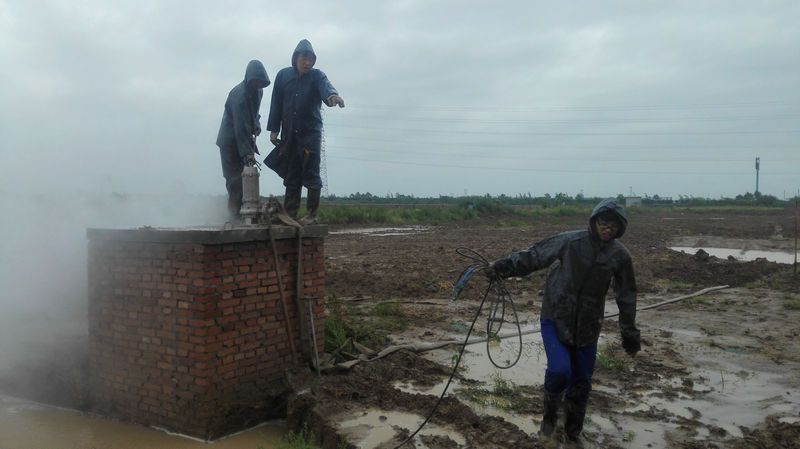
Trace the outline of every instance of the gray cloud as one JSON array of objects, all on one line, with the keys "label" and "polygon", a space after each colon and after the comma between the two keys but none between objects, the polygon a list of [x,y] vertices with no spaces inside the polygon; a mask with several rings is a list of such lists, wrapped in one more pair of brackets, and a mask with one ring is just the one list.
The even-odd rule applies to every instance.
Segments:
[{"label": "gray cloud", "polygon": [[[326,110],[328,183],[330,192],[401,192],[414,194],[556,192],[609,195],[633,189],[642,194],[731,196],[753,188],[752,158],[762,156],[762,191],[780,196],[796,189],[800,165],[796,150],[800,128],[795,125],[799,112],[798,60],[800,6],[793,2],[671,2],[666,4],[633,2],[578,2],[558,6],[545,2],[360,2],[296,4],[240,2],[234,7],[214,2],[5,2],[0,13],[0,98],[5,106],[0,112],[2,189],[7,191],[58,190],[90,191],[224,193],[214,140],[226,92],[241,79],[247,60],[261,58],[271,76],[286,64],[297,40],[308,37],[319,53],[318,63],[349,102],[345,110]],[[261,185],[264,192],[281,192],[280,181],[266,174]],[[33,167],[46,181],[29,177]],[[268,115],[268,100],[260,112]]]}]

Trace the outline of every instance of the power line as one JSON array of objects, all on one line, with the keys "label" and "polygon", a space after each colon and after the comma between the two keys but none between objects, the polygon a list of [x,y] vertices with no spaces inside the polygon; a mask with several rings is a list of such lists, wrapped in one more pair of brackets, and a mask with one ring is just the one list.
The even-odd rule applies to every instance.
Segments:
[{"label": "power line", "polygon": [[339,128],[368,129],[386,131],[407,132],[414,133],[421,132],[438,133],[492,135],[516,135],[571,136],[581,135],[588,136],[641,136],[664,135],[737,135],[760,134],[799,134],[800,130],[785,130],[765,131],[743,130],[707,131],[662,131],[640,132],[582,132],[572,131],[568,132],[538,131],[486,131],[464,130],[427,129],[413,128],[394,128],[358,125],[329,124],[328,126]]},{"label": "power line", "polygon": [[625,145],[603,146],[583,146],[541,147],[529,144],[511,144],[494,141],[489,144],[485,143],[444,141],[392,139],[368,137],[359,137],[348,135],[338,135],[335,140],[349,140],[379,142],[412,145],[424,145],[452,147],[474,147],[485,148],[492,146],[506,148],[529,149],[535,148],[540,151],[592,150],[616,151],[635,150],[639,151],[660,150],[680,150],[697,152],[709,150],[742,151],[749,151],[792,150],[796,148],[792,146],[781,147],[769,146],[764,147],[760,142],[757,147],[749,146],[745,147],[741,146],[727,145],[718,147],[704,146],[700,148],[677,146],[655,146]]},{"label": "power line", "polygon": [[[732,162],[751,162],[753,158],[741,159],[729,159],[721,160],[717,158],[706,159],[668,158],[644,159],[629,158],[589,157],[585,156],[565,157],[559,157],[537,156],[532,157],[510,156],[499,153],[487,154],[482,154],[451,152],[441,152],[436,150],[430,151],[419,151],[404,149],[402,151],[394,150],[370,148],[361,148],[349,146],[334,146],[328,145],[327,148],[338,150],[376,153],[403,154],[413,154],[429,156],[446,157],[466,157],[473,158],[498,159],[545,161],[587,161],[610,162],[705,162],[713,163]],[[770,162],[800,162],[800,159],[770,159]]]},{"label": "power line", "polygon": [[[726,176],[737,175],[751,175],[751,172],[695,172],[673,171],[647,171],[599,170],[594,169],[590,170],[566,169],[531,168],[509,167],[470,166],[450,164],[442,164],[385,160],[356,158],[343,156],[331,156],[328,158],[335,159],[339,159],[395,165],[404,165],[453,168],[485,170],[516,171],[521,172],[573,173],[604,174],[632,174],[671,175],[692,175],[715,176],[722,175]],[[800,175],[800,172],[773,172],[769,175]]]},{"label": "power line", "polygon": [[773,116],[741,116],[719,117],[679,117],[653,118],[639,117],[635,118],[627,117],[622,117],[595,119],[489,119],[478,117],[437,117],[405,116],[401,117],[385,115],[381,116],[372,114],[347,114],[346,119],[387,120],[395,122],[426,122],[449,123],[475,123],[499,125],[544,124],[562,125],[583,124],[636,123],[685,123],[689,124],[703,122],[726,122],[735,121],[796,120],[800,119],[799,115]]},{"label": "power line", "polygon": [[502,111],[519,112],[528,111],[532,112],[543,111],[627,111],[707,109],[722,109],[778,107],[796,107],[800,106],[797,102],[788,102],[784,100],[765,102],[735,102],[684,104],[624,105],[586,106],[549,106],[545,105],[537,107],[515,107],[484,105],[448,105],[390,104],[352,103],[348,107],[371,109],[407,109],[437,111]]}]

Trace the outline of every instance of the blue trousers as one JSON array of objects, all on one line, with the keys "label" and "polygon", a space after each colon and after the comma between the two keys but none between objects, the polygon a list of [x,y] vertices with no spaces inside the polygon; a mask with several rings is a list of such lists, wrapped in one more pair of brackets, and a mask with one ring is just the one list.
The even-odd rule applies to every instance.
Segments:
[{"label": "blue trousers", "polygon": [[544,384],[545,392],[554,395],[559,395],[564,392],[567,400],[583,405],[587,403],[591,387],[591,380],[596,361],[597,345],[578,347],[566,346],[559,340],[555,322],[548,319],[540,320],[541,326],[541,333],[547,358],[547,366]]}]

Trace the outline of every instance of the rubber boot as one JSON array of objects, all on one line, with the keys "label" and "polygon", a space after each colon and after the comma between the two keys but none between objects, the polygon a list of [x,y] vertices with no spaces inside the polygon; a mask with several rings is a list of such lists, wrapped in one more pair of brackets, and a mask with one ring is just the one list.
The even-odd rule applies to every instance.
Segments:
[{"label": "rubber boot", "polygon": [[583,426],[586,410],[586,404],[580,404],[566,399],[565,404],[565,425],[564,429],[567,440],[573,443],[580,443],[579,439]]},{"label": "rubber boot", "polygon": [[547,447],[557,447],[557,441],[555,431],[558,419],[558,413],[562,399],[562,394],[555,394],[544,392],[544,399],[543,416],[539,433],[539,438],[543,445]]},{"label": "rubber boot", "polygon": [[301,201],[302,187],[296,188],[287,186],[285,191],[284,208],[287,215],[293,219],[297,219],[297,216]]},{"label": "rubber boot", "polygon": [[237,223],[241,222],[240,211],[242,203],[242,196],[234,194],[229,194],[227,206],[228,212],[228,221],[232,223]]},{"label": "rubber boot", "polygon": [[308,196],[306,205],[307,213],[306,217],[302,218],[299,222],[302,226],[315,223],[317,218],[317,212],[319,208],[320,201],[321,189],[308,189]]}]

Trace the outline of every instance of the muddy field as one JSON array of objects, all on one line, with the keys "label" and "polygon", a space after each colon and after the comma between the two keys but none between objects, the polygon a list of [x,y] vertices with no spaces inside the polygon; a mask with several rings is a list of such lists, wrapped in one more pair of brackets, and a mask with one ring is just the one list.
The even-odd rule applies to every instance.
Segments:
[{"label": "muddy field", "polygon": [[[788,252],[792,246],[793,218],[791,209],[781,213],[744,214],[717,213],[635,212],[623,241],[634,257],[642,306],[714,286],[729,285],[726,289],[639,314],[637,321],[642,331],[643,349],[634,359],[626,356],[620,347],[616,319],[606,320],[582,446],[594,448],[800,448],[800,328],[800,279],[792,275],[791,266],[762,260],[745,261],[672,251],[671,246],[701,246]],[[455,253],[456,247],[469,247],[493,260],[556,232],[585,227],[584,218],[538,218],[525,221],[515,217],[423,228],[387,230],[333,229],[327,243],[329,301],[357,339],[379,351],[385,345],[463,339],[477,309],[482,280],[475,280],[458,302],[449,300],[454,280],[469,262]],[[352,447],[392,448],[426,416],[442,390],[457,352],[454,347],[419,353],[400,351],[380,360],[358,364],[352,370],[323,376],[315,386],[316,408],[309,414],[324,434],[336,430],[340,447],[344,440]],[[412,444],[418,448],[540,448],[536,435],[541,412],[541,387],[545,363],[539,337],[534,331],[523,338],[523,355],[518,365],[509,370],[494,369],[486,357],[486,345],[468,345],[460,371],[430,424]],[[544,272],[507,282],[519,310],[523,330],[536,330]],[[513,360],[519,341],[512,338],[489,346],[496,360]],[[327,437],[324,445],[336,448],[337,438]],[[606,312],[616,308],[610,297]],[[484,328],[486,314],[477,321]]]},{"label": "muddy field", "polygon": [[[800,277],[793,276],[791,266],[763,260],[737,261],[745,252],[735,250],[730,258],[675,251],[671,247],[729,248],[787,255],[793,246],[793,210],[768,213],[697,213],[634,211],[623,242],[633,254],[642,307],[718,285],[730,287],[637,315],[644,349],[633,359],[625,355],[620,346],[616,319],[606,320],[584,434],[584,448],[800,448]],[[341,322],[345,344],[327,345],[329,363],[342,362],[394,345],[463,340],[478,308],[484,280],[475,277],[458,301],[451,301],[453,283],[469,261],[455,254],[458,247],[468,247],[493,260],[555,233],[587,226],[583,217],[542,217],[526,219],[515,216],[435,226],[394,229],[332,228],[326,243],[328,320]],[[506,283],[518,309],[523,338],[467,346],[458,373],[429,425],[405,448],[542,448],[536,437],[540,417],[545,359],[537,331],[544,272],[521,279],[509,279]],[[288,426],[313,431],[325,448],[393,448],[413,431],[434,406],[450,374],[459,347],[449,346],[428,352],[399,351],[375,361],[358,363],[351,369],[332,370],[318,378],[307,372],[291,379],[297,393],[288,398]],[[77,409],[86,408],[85,336],[32,351],[27,377],[0,378],[0,392]],[[520,362],[506,371],[495,368],[487,357],[487,348],[499,364],[506,364],[521,350]],[[477,321],[475,336],[485,336],[486,312]],[[614,312],[615,304],[609,297],[606,312]]]}]

